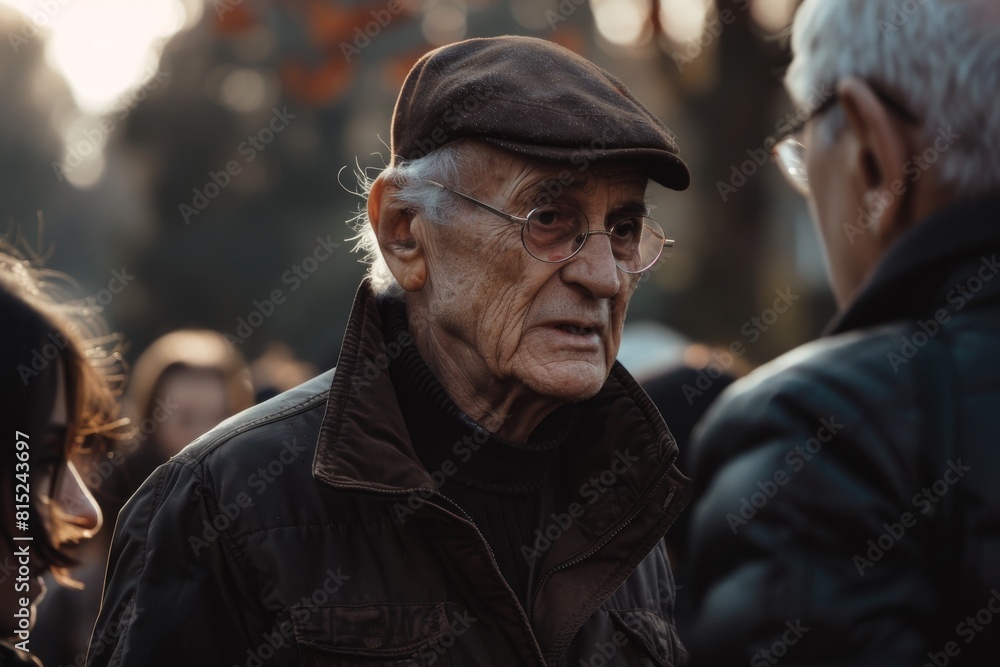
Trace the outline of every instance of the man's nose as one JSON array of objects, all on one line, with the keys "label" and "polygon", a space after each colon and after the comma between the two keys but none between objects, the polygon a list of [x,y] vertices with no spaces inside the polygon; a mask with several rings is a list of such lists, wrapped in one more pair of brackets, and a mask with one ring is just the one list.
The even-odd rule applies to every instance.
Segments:
[{"label": "man's nose", "polygon": [[564,281],[577,283],[585,288],[597,298],[613,298],[621,290],[621,276],[615,260],[608,231],[591,231],[585,240],[583,246],[577,254],[569,260],[563,271]]},{"label": "man's nose", "polygon": [[67,461],[59,479],[56,495],[58,507],[70,529],[71,539],[82,539],[92,537],[101,527],[103,520],[100,508],[86,486],[72,461]]}]

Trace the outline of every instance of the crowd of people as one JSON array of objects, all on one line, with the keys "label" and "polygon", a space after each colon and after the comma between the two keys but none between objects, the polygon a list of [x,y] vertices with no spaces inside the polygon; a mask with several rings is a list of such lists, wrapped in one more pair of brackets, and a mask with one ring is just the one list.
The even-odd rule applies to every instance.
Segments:
[{"label": "crowd of people", "polygon": [[[708,366],[727,351],[687,345],[675,365],[639,382],[618,360],[628,304],[641,278],[674,243],[644,204],[649,185],[681,193],[693,178],[678,138],[614,77],[588,60],[542,39],[510,36],[465,40],[427,52],[407,75],[392,116],[390,165],[364,186],[356,233],[370,268],[356,295],[336,367],[317,375],[279,344],[251,365],[216,331],[177,330],[157,339],[126,369],[121,345],[93,305],[73,299],[71,282],[13,244],[0,248],[0,354],[5,356],[2,414],[11,441],[0,465],[3,637],[0,665],[39,665],[31,651],[44,642],[50,664],[125,665],[774,665],[989,665],[1000,655],[1000,487],[995,485],[1000,408],[1000,263],[1000,113],[1000,7],[991,0],[924,0],[901,21],[891,0],[804,0],[796,15],[786,86],[796,102],[823,88],[832,92],[771,142],[776,165],[808,203],[819,231],[839,312],[823,337],[755,370],[732,364],[701,387]],[[487,100],[462,114],[449,113],[468,99]]]}]

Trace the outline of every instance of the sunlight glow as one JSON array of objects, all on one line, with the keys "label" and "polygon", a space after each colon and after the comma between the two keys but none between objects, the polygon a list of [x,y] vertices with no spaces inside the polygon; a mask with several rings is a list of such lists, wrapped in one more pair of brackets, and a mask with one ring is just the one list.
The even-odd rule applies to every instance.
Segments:
[{"label": "sunlight glow", "polygon": [[199,18],[203,9],[199,0],[26,0],[0,0],[0,4],[10,5],[25,14],[25,30],[21,33],[32,39],[44,39],[46,43],[46,56],[50,66],[65,78],[80,109],[85,112],[95,114],[106,113],[116,106],[121,95],[141,85],[155,72],[162,44],[179,30],[189,27]]},{"label": "sunlight glow", "polygon": [[202,0],[6,0],[0,0],[0,4],[13,7],[25,15],[23,28],[17,32],[17,40],[44,40],[46,60],[51,68],[65,79],[80,112],[53,119],[62,135],[64,146],[62,178],[80,188],[90,187],[98,181],[104,169],[103,151],[110,131],[106,132],[99,126],[103,116],[105,127],[113,127],[165,74],[158,71],[160,53],[165,42],[176,33],[197,23],[203,12]]}]

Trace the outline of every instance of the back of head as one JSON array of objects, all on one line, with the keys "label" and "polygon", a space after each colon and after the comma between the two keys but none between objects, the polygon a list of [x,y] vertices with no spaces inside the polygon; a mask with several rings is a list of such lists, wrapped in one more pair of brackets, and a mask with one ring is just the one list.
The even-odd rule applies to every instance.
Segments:
[{"label": "back of head", "polygon": [[[890,91],[922,121],[925,145],[932,146],[940,133],[950,131],[960,138],[934,159],[942,185],[949,188],[960,199],[970,198],[1000,190],[1000,106],[996,102],[1000,87],[1000,2],[988,0],[805,0],[797,13],[793,28],[794,61],[786,76],[787,87],[797,102],[833,94],[840,79],[850,76],[862,78]],[[841,109],[834,109],[819,122],[825,123],[822,136],[830,142],[846,123]]]}]

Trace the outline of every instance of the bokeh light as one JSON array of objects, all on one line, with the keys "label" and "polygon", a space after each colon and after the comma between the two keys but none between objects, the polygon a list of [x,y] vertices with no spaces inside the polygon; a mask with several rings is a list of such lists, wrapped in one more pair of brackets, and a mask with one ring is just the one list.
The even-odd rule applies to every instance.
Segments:
[{"label": "bokeh light", "polygon": [[755,0],[750,8],[752,18],[765,31],[771,33],[777,33],[783,30],[790,24],[799,0]]},{"label": "bokeh light", "polygon": [[650,19],[652,8],[651,0],[592,0],[592,8],[597,28],[603,38],[614,44],[625,46],[641,44],[646,41],[652,36],[651,23]]},{"label": "bokeh light", "polygon": [[464,2],[457,0],[443,0],[439,2],[431,2],[425,7],[422,25],[423,35],[431,45],[439,46],[461,40],[466,36],[467,28],[467,16],[468,10]]},{"label": "bokeh light", "polygon": [[676,43],[682,45],[697,41],[701,36],[707,23],[709,11],[713,4],[712,0],[660,0],[660,22],[667,37]]},{"label": "bokeh light", "polygon": [[[540,30],[554,27],[561,23],[558,6],[558,0],[512,0],[510,6],[512,15],[519,24],[530,30]],[[554,11],[554,15],[549,13]]]}]

